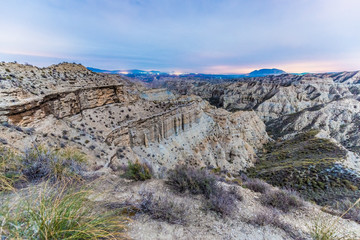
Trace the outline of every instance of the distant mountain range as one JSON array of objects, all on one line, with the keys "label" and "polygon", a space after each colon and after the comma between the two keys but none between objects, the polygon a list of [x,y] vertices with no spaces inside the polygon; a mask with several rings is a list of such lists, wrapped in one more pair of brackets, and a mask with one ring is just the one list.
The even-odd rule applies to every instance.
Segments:
[{"label": "distant mountain range", "polygon": [[[277,75],[286,74],[286,72],[282,70],[274,68],[270,69],[261,69],[250,72],[252,73],[246,74],[215,74],[193,73],[186,73],[180,74],[181,75],[186,76],[197,76],[217,78],[231,78],[252,77],[258,77],[272,75]],[[128,70],[106,70],[88,67],[88,69],[94,72],[102,73],[117,74],[125,75],[131,77],[131,76],[144,75],[178,75],[178,74],[177,74],[173,72],[169,72],[153,71],[155,70],[150,71],[134,69]]]},{"label": "distant mountain range", "polygon": [[247,75],[250,77],[259,77],[271,75],[277,75],[286,74],[286,72],[282,70],[274,68],[272,69],[262,69],[253,71]]},{"label": "distant mountain range", "polygon": [[169,73],[157,71],[148,71],[135,69],[127,70],[106,70],[94,68],[89,67],[86,69],[88,69],[94,72],[103,73],[115,74],[130,75],[165,75],[169,74]]}]

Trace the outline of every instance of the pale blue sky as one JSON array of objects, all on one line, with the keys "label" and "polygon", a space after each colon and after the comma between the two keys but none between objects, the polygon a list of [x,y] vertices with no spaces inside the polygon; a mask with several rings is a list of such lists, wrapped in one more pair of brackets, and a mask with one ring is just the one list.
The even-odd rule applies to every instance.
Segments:
[{"label": "pale blue sky", "polygon": [[0,27],[0,60],[26,62],[40,66],[45,66],[63,61],[78,62],[88,66],[106,69],[138,69],[188,72],[229,73],[245,73],[257,68],[276,67],[289,72],[315,72],[349,70],[360,70],[360,1],[355,0],[198,0],[61,0],[5,0],[1,2]]}]

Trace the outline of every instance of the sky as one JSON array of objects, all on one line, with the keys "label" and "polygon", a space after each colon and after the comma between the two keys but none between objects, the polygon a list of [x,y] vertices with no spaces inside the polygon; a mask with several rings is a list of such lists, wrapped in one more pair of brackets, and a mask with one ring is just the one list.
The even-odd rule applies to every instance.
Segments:
[{"label": "sky", "polygon": [[183,72],[224,73],[247,73],[255,69],[266,68],[277,68],[290,72],[324,72],[360,70],[360,0],[354,0],[31,0],[2,0],[1,4],[0,25],[0,61],[16,61],[20,63],[28,63],[39,66],[46,66],[64,61],[80,63],[88,67],[112,70],[138,69]]}]

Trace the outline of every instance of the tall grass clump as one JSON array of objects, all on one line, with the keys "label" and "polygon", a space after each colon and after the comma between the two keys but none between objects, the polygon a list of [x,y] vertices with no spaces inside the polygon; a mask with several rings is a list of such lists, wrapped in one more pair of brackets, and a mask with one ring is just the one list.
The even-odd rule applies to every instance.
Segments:
[{"label": "tall grass clump", "polygon": [[67,147],[56,151],[57,154],[65,160],[68,161],[73,161],[77,163],[86,163],[87,159],[85,154],[81,152],[77,149],[72,147]]},{"label": "tall grass clump", "polygon": [[16,202],[2,202],[2,208],[0,211],[0,236],[4,236],[8,239],[105,239],[118,239],[122,236],[124,229],[124,219],[113,216],[106,212],[100,212],[96,208],[95,203],[90,200],[93,193],[89,191],[82,190],[78,191],[72,190],[67,190],[66,187],[56,188],[45,187],[42,191],[33,193],[28,196],[23,196]]},{"label": "tall grass clump", "polygon": [[127,167],[125,167],[125,177],[138,181],[144,181],[148,179],[151,179],[152,174],[152,170],[150,165],[145,163],[140,163],[137,159],[135,163],[133,163],[129,161]]},{"label": "tall grass clump", "polygon": [[356,222],[360,224],[360,200],[358,200],[354,205],[349,199],[345,199],[337,204],[337,206],[335,207],[345,213],[343,215],[342,213],[342,218],[347,219],[349,219]]},{"label": "tall grass clump", "polygon": [[21,175],[19,171],[20,165],[17,156],[14,152],[9,149],[4,147],[0,147],[0,191],[12,190],[14,189],[14,185],[17,181],[21,179]]},{"label": "tall grass clump", "polygon": [[313,225],[309,227],[310,231],[310,234],[313,240],[352,240],[357,238],[353,238],[350,233],[345,234],[341,234],[340,232],[339,225],[337,224],[329,224],[329,221],[318,218],[318,219],[314,220]]},{"label": "tall grass clump", "polygon": [[23,173],[29,181],[37,181],[43,179],[49,179],[54,182],[56,181],[81,180],[82,171],[84,170],[86,159],[85,155],[81,153],[76,149],[70,148],[59,150],[55,150],[47,148],[41,145],[39,146],[34,145],[34,147],[26,150],[24,154],[21,156],[22,160],[23,168]]},{"label": "tall grass clump", "polygon": [[177,165],[175,169],[169,172],[167,183],[171,186],[177,191],[181,193],[188,192],[192,194],[202,194],[206,198],[205,209],[211,210],[216,212],[223,216],[230,216],[235,211],[236,207],[236,200],[242,200],[242,196],[241,196],[235,191],[226,190],[221,186],[220,186],[214,173],[212,173],[205,169],[198,169],[189,167],[182,165]]},{"label": "tall grass clump", "polygon": [[347,215],[353,211],[355,211],[355,214],[358,214],[357,206],[358,207],[360,203],[360,198],[359,198],[353,203],[346,201],[344,207],[345,205],[347,209],[334,221],[330,222],[329,221],[325,221],[319,218],[314,222],[313,226],[309,227],[311,235],[312,236],[314,240],[346,240],[355,239],[354,237],[349,234],[349,233],[344,235],[339,233],[339,222],[340,218],[348,218],[353,220],[356,221],[356,218],[352,215]]}]

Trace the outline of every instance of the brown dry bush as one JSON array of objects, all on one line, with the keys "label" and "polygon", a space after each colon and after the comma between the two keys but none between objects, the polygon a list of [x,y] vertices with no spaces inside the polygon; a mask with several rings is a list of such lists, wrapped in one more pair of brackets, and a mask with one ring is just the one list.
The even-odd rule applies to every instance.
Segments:
[{"label": "brown dry bush", "polygon": [[304,205],[304,201],[294,192],[286,190],[271,190],[262,195],[261,194],[260,200],[263,205],[276,208],[284,212],[288,212],[293,209],[298,209]]}]

